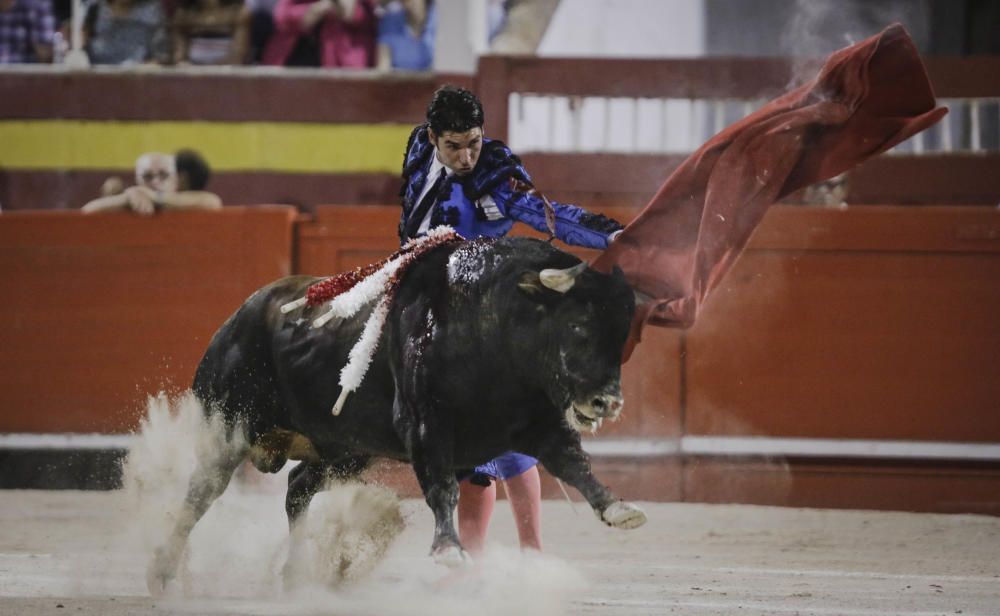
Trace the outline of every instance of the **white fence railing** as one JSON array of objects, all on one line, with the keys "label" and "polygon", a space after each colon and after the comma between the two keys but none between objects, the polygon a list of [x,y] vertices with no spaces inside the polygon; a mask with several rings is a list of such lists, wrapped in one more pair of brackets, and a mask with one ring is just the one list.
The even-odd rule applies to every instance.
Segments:
[{"label": "white fence railing", "polygon": [[[692,152],[725,127],[744,117],[764,104],[764,100],[574,97],[540,94],[512,93],[509,100],[509,143],[517,152],[683,154]],[[1000,98],[965,98],[961,99],[939,99],[939,104],[949,107],[950,112],[941,122],[894,148],[891,153],[918,155],[949,153],[1000,152]]]}]

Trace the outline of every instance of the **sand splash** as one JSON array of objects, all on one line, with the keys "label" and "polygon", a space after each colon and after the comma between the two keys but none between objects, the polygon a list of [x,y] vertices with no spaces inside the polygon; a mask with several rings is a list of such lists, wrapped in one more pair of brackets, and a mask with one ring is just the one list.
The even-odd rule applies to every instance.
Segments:
[{"label": "sand splash", "polygon": [[[275,475],[263,475],[248,465],[240,466],[225,493],[216,501],[193,530],[177,578],[168,590],[166,601],[187,609],[197,609],[198,602],[237,601],[240,613],[257,614],[324,613],[380,614],[532,614],[542,615],[566,613],[571,598],[584,587],[581,574],[561,561],[542,555],[524,555],[514,548],[494,547],[473,565],[456,571],[435,565],[427,554],[433,522],[425,503],[417,501],[400,502],[393,492],[381,487],[354,483],[335,483],[315,497],[306,518],[296,531],[298,542],[288,572],[284,571],[291,544],[284,508],[284,494],[290,465]],[[221,424],[207,421],[197,400],[189,393],[176,398],[153,397],[123,468],[124,522],[120,539],[145,562],[154,549],[166,539],[183,504],[189,479],[201,457],[211,456],[220,445]]]}]

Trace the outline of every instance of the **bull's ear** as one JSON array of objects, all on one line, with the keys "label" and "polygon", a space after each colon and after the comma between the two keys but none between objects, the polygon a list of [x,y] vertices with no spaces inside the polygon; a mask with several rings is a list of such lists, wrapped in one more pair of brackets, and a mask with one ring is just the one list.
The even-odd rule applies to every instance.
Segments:
[{"label": "bull's ear", "polygon": [[518,284],[519,289],[524,293],[530,296],[536,297],[544,293],[548,290],[542,283],[538,271],[527,271],[522,274]]},{"label": "bull's ear", "polygon": [[544,283],[538,271],[526,271],[522,273],[518,283],[519,290],[534,301],[541,304],[550,305],[557,302],[564,297],[564,294],[553,290]]}]

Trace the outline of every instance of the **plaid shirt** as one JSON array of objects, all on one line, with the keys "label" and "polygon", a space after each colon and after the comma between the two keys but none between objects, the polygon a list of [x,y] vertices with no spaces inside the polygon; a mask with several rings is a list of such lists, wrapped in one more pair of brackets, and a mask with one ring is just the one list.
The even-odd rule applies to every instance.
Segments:
[{"label": "plaid shirt", "polygon": [[28,63],[36,61],[34,45],[52,45],[55,22],[50,1],[44,0],[14,0],[13,6],[6,10],[0,10],[0,64]]}]

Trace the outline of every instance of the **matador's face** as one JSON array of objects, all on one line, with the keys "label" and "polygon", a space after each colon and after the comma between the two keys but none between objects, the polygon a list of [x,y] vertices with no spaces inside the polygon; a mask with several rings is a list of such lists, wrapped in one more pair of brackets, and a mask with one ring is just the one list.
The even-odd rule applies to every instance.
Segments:
[{"label": "matador's face", "polygon": [[483,132],[481,127],[475,127],[465,132],[459,133],[451,131],[444,131],[441,135],[437,135],[430,128],[428,136],[437,149],[439,159],[446,166],[457,174],[462,175],[470,173],[474,168],[479,158],[482,148]]}]

